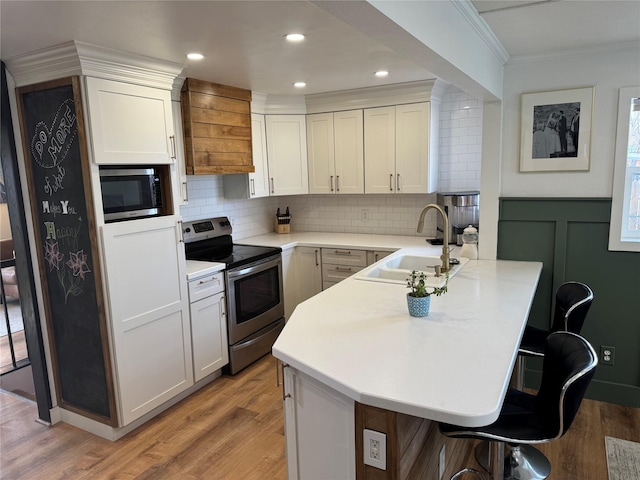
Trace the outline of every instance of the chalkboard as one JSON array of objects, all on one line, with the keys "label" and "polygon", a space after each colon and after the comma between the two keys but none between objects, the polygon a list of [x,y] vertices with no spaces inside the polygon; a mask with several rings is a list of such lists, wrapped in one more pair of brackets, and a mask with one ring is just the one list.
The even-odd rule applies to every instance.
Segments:
[{"label": "chalkboard", "polygon": [[86,203],[92,199],[86,195],[83,168],[86,148],[77,76],[64,80],[18,89],[23,138],[38,253],[50,334],[52,339],[58,395],[61,404],[94,414],[104,423],[111,423],[113,404],[111,374],[107,367],[108,353],[99,270],[99,263],[95,259],[95,226]]}]

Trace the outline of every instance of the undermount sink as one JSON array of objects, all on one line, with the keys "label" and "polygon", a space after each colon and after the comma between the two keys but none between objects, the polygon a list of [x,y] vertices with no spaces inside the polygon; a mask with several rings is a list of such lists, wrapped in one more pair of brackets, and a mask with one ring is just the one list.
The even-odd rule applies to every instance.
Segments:
[{"label": "undermount sink", "polygon": [[[400,284],[405,284],[412,270],[417,270],[422,271],[427,275],[426,284],[427,287],[442,287],[446,282],[446,274],[442,274],[437,278],[434,266],[440,266],[442,262],[439,256],[425,256],[410,254],[393,257],[378,266],[374,266],[363,270],[354,275],[354,279],[387,283]],[[469,261],[467,258],[460,258],[458,264],[450,264],[449,279],[456,275]]]}]

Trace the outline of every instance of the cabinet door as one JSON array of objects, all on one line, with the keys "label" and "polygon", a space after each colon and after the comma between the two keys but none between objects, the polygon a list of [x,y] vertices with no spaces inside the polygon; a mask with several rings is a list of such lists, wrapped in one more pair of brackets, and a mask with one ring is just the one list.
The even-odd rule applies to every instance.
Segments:
[{"label": "cabinet door", "polygon": [[256,198],[269,196],[269,178],[267,148],[265,120],[264,115],[258,114],[251,114],[252,124],[252,142],[253,162],[256,172],[248,174],[249,178],[249,194],[250,198]]},{"label": "cabinet door", "polygon": [[355,417],[353,400],[300,372],[288,366],[284,370],[284,417],[288,480],[305,479],[341,479],[348,480],[355,479]]},{"label": "cabinet door", "polygon": [[298,303],[302,302],[322,291],[322,280],[321,257],[320,248],[308,247],[296,247],[296,264],[298,283]]},{"label": "cabinet door", "polygon": [[283,289],[285,313],[285,319],[289,319],[298,303],[298,296],[296,268],[296,259],[294,253],[294,249],[290,248],[282,252],[282,263]]},{"label": "cabinet door", "polygon": [[395,107],[382,107],[364,110],[364,145],[365,167],[365,193],[394,193],[396,189],[395,154]]},{"label": "cabinet door", "polygon": [[171,100],[171,95],[169,91],[96,78],[86,77],[87,98],[94,162],[98,164],[169,164],[175,160],[175,152]]},{"label": "cabinet door", "polygon": [[396,188],[398,193],[428,193],[429,161],[429,102],[396,106],[396,165],[397,183]]},{"label": "cabinet door", "polygon": [[334,125],[336,192],[347,194],[361,194],[365,192],[364,181],[363,114],[362,110],[335,112],[333,119]]},{"label": "cabinet door", "polygon": [[193,357],[194,379],[197,382],[228,364],[229,360],[228,351],[225,297],[224,292],[213,295],[190,304]]},{"label": "cabinet door", "polygon": [[185,260],[177,216],[168,216],[106,224],[102,228],[104,263],[108,293],[110,318],[119,402],[122,426],[127,424],[166,402],[193,384],[192,356]]},{"label": "cabinet door", "polygon": [[367,251],[367,265],[371,265],[376,262],[389,255],[394,252],[388,251]]},{"label": "cabinet door", "polygon": [[334,118],[332,113],[308,115],[306,120],[307,130],[308,163],[309,173],[309,193],[329,194],[336,192],[336,180],[334,146]]},{"label": "cabinet door", "polygon": [[270,195],[292,195],[309,193],[308,184],[307,153],[305,119],[305,115],[266,115],[266,129],[270,187]]},{"label": "cabinet door", "polygon": [[175,172],[172,177],[174,181],[174,191],[176,192],[174,196],[175,204],[179,206],[188,204],[187,180],[185,166],[184,137],[182,131],[182,123],[181,106],[179,101],[172,101],[172,112],[174,124],[175,137],[175,153],[176,157]]}]

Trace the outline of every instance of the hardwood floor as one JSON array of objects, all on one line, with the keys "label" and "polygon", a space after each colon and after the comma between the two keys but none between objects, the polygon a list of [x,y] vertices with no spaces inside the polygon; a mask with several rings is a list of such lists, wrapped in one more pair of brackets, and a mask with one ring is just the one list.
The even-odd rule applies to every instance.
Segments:
[{"label": "hardwood floor", "polygon": [[[277,480],[286,478],[281,386],[276,386],[275,360],[269,355],[234,377],[222,377],[118,441],[111,442],[65,424],[48,427],[35,422],[37,409],[34,403],[0,391],[0,476],[3,480],[78,479],[184,479]],[[591,400],[585,400],[569,432],[560,440],[539,447],[552,462],[553,470],[549,480],[607,480],[607,472],[604,437],[609,436],[640,442],[640,410]],[[473,466],[476,462],[470,457],[468,465]]]}]

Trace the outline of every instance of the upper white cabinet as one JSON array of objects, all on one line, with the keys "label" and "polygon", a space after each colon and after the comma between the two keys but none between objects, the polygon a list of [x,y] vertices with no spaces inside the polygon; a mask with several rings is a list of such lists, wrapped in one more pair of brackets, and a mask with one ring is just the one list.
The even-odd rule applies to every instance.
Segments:
[{"label": "upper white cabinet", "polygon": [[338,193],[364,193],[363,115],[361,110],[347,111],[309,115],[307,119],[307,130],[309,177],[309,192],[325,194]]},{"label": "upper white cabinet", "polygon": [[266,115],[266,132],[270,195],[292,195],[309,193],[308,180],[306,130],[305,123],[305,115]]},{"label": "upper white cabinet", "polygon": [[365,167],[365,193],[396,193],[395,144],[395,107],[382,107],[364,110],[364,151],[366,160]]},{"label": "upper white cabinet", "polygon": [[91,139],[94,162],[98,164],[169,164],[175,161],[176,151],[170,91],[127,83],[90,77],[86,77],[86,89]]},{"label": "upper white cabinet", "polygon": [[224,197],[231,199],[240,199],[257,198],[269,196],[269,173],[266,136],[265,115],[253,113],[251,115],[252,154],[255,172],[244,174],[228,174],[223,176],[223,181]]},{"label": "upper white cabinet", "polygon": [[431,193],[437,189],[437,140],[433,149],[430,144],[431,130],[429,123],[438,119],[431,119],[431,106],[429,101],[420,103],[368,109],[364,111],[365,193]]},{"label": "upper white cabinet", "polygon": [[102,227],[104,256],[103,261],[106,277],[115,369],[116,389],[118,393],[121,426],[126,425],[164,403],[193,385],[191,338],[185,259],[176,215],[107,224]]},{"label": "upper white cabinet", "polygon": [[172,101],[172,111],[174,124],[175,140],[175,152],[176,156],[175,173],[172,177],[174,181],[174,191],[177,192],[175,196],[176,205],[184,205],[188,204],[188,189],[186,172],[185,168],[184,145],[184,139],[182,131],[182,125],[181,106],[179,101]]}]

